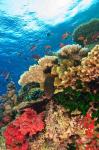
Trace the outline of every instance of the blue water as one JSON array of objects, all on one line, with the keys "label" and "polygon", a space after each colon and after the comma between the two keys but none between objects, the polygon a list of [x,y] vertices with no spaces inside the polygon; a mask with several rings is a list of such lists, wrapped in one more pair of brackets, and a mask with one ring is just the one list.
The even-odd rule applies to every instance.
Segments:
[{"label": "blue water", "polygon": [[[4,93],[6,90],[6,86],[9,81],[10,80],[12,80],[16,83],[17,89],[19,88],[18,81],[21,74],[28,69],[30,65],[32,65],[37,62],[31,56],[36,54],[41,56],[41,57],[45,55],[45,48],[43,48],[47,45],[51,45],[51,51],[53,52],[58,50],[59,48],[60,43],[69,44],[73,43],[73,39],[72,39],[71,35],[70,38],[64,41],[62,41],[61,37],[63,33],[68,32],[72,33],[75,28],[80,24],[84,23],[94,18],[99,18],[99,0],[74,0],[76,1],[70,0],[21,0],[23,1],[17,0],[0,0],[0,94]],[[5,76],[6,72],[10,74],[10,79],[7,80],[6,81]],[[34,44],[37,48],[33,51],[30,50]]]}]

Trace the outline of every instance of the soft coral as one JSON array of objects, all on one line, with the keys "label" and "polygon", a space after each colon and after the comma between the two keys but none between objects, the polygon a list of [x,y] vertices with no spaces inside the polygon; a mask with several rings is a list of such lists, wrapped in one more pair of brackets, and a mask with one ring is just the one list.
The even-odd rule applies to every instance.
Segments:
[{"label": "soft coral", "polygon": [[17,117],[15,121],[14,121],[9,125],[8,126],[5,131],[4,134],[4,136],[6,140],[6,145],[8,149],[10,148],[12,150],[28,150],[29,145],[26,139],[27,134],[28,135],[31,136],[35,134],[39,131],[42,131],[44,129],[43,114],[43,113],[38,114],[33,110],[29,108],[27,109],[25,109],[24,112],[21,116]]}]

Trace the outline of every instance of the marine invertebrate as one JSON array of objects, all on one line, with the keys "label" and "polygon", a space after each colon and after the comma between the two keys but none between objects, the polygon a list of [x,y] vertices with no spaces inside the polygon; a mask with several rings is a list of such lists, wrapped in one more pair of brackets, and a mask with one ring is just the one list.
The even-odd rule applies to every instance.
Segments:
[{"label": "marine invertebrate", "polygon": [[68,111],[66,111],[63,107],[59,106],[52,101],[51,100],[47,106],[47,109],[45,121],[46,126],[45,127],[45,132],[39,135],[36,139],[31,142],[31,149],[33,148],[34,150],[38,149],[37,148],[41,150],[46,149],[50,150],[50,149],[54,150],[62,148],[62,147],[66,149],[67,144],[66,141],[67,139],[68,141],[68,137],[72,134],[73,130],[73,129],[75,122],[74,120],[70,121],[70,117],[68,115]]},{"label": "marine invertebrate", "polygon": [[[58,90],[56,89],[60,89],[65,88],[71,86],[72,88],[76,88],[76,84],[79,79],[82,83],[84,87],[84,84],[88,83],[91,83],[93,81],[98,83],[99,75],[99,45],[97,45],[90,51],[92,52],[89,52],[87,57],[85,57],[80,60],[80,64],[79,64],[75,66],[76,65],[71,66],[73,65],[67,67],[66,65],[60,63],[60,65],[54,66],[53,66],[51,74],[55,76],[55,80],[54,85],[56,88],[55,94]],[[82,48],[80,52],[81,56],[84,53],[83,48]],[[88,84],[87,84],[86,88],[87,87],[89,88]],[[64,52],[63,55],[65,55]],[[66,54],[67,56],[67,53]],[[94,87],[94,84],[93,85]]]},{"label": "marine invertebrate", "polygon": [[6,145],[7,149],[21,149],[28,150],[29,148],[29,144],[27,140],[26,136],[30,136],[34,135],[38,132],[43,130],[44,128],[43,115],[42,113],[37,115],[37,114],[34,110],[27,108],[29,109],[25,109],[23,114],[20,116],[15,119],[17,120],[15,120],[9,124],[4,132],[4,136],[6,140]]},{"label": "marine invertebrate", "polygon": [[46,69],[47,67],[51,67],[59,62],[58,61],[58,60],[56,56],[46,56],[44,57],[40,59],[39,58],[38,64],[44,68]]},{"label": "marine invertebrate", "polygon": [[21,75],[20,80],[19,79],[18,83],[23,86],[29,83],[35,82],[39,83],[43,83],[45,80],[44,72],[43,71],[43,67],[42,67],[39,65],[33,65],[35,66],[31,66],[29,69],[29,71],[27,71]]},{"label": "marine invertebrate", "polygon": [[[64,58],[68,60],[72,60],[72,62],[75,61],[79,61],[84,57],[86,56],[88,52],[88,48],[83,48],[78,44],[74,44],[72,45],[67,45],[60,49],[59,52],[59,57]],[[73,65],[75,65],[74,62]]]},{"label": "marine invertebrate", "polygon": [[16,88],[15,85],[13,81],[9,82],[11,83],[8,83],[7,87],[7,91],[5,95],[4,93],[0,98],[1,102],[2,100],[2,104],[1,108],[2,106],[1,110],[3,114],[2,113],[2,117],[4,115],[5,116],[9,114],[11,115],[11,109],[15,104],[16,106],[17,100]]},{"label": "marine invertebrate", "polygon": [[21,85],[23,85],[23,86],[29,83],[35,82],[40,83],[41,86],[44,82],[46,78],[46,74],[49,73],[50,73],[50,69],[56,62],[57,64],[57,57],[55,56],[47,56],[43,58],[42,58],[38,61],[38,65],[31,66],[29,69],[29,71],[27,71],[23,74],[22,74],[18,83]]},{"label": "marine invertebrate", "polygon": [[99,77],[99,45],[97,45],[91,50],[92,51],[88,53],[88,56],[83,59],[82,59],[81,64],[82,65],[78,67],[77,74],[78,75],[80,80],[83,82],[88,83],[86,82],[90,82],[94,80],[94,81],[98,79]]},{"label": "marine invertebrate", "polygon": [[53,93],[56,93],[60,91],[62,91],[62,89],[67,87],[72,86],[74,88],[75,88],[75,84],[78,79],[79,79],[77,75],[77,71],[78,67],[81,63],[82,58],[83,58],[88,55],[88,50],[87,48],[83,48],[78,44],[72,44],[74,45],[69,45],[65,46],[59,50],[58,54],[59,58],[59,63],[58,65],[54,65],[51,70],[51,73],[55,78],[54,84],[55,88],[55,92]]},{"label": "marine invertebrate", "polygon": [[74,30],[73,37],[75,42],[79,44],[84,46],[85,45],[92,43],[96,41],[99,41],[99,19],[96,19],[92,20],[86,23],[79,26]]}]

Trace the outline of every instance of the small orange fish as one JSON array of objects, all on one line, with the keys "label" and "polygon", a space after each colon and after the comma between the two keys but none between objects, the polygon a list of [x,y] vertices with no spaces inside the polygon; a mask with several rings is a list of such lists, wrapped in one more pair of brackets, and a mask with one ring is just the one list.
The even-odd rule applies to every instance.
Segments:
[{"label": "small orange fish", "polygon": [[81,35],[81,36],[78,37],[78,40],[82,41],[86,38],[85,37]]},{"label": "small orange fish", "polygon": [[30,50],[33,51],[36,49],[36,45],[33,45]]},{"label": "small orange fish", "polygon": [[60,46],[59,47],[61,48],[65,46],[65,44],[64,43],[60,43]]},{"label": "small orange fish", "polygon": [[66,39],[69,35],[70,34],[66,32],[66,34],[65,32],[62,36],[62,40]]},{"label": "small orange fish", "polygon": [[41,58],[40,55],[34,54],[36,55],[32,55],[32,58],[36,60],[39,60]]},{"label": "small orange fish", "polygon": [[99,37],[99,32],[98,32],[92,36],[92,40],[94,40],[94,41],[98,39]]},{"label": "small orange fish", "polygon": [[45,48],[46,49],[50,49],[53,48],[49,45],[46,45]]}]

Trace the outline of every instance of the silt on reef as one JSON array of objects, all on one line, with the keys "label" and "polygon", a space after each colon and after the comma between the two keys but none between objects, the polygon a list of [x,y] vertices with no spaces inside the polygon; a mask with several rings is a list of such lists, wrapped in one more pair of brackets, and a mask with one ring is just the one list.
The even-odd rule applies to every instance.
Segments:
[{"label": "silt on reef", "polygon": [[[10,149],[13,150],[13,143],[16,148],[23,148],[24,145],[26,150],[72,150],[87,150],[88,148],[92,148],[92,150],[96,150],[99,146],[99,136],[98,132],[99,128],[99,95],[98,91],[99,77],[99,45],[96,45],[89,53],[89,49],[85,47],[83,49],[79,44],[75,44],[66,46],[59,50],[57,56],[47,56],[39,60],[37,65],[31,66],[28,71],[23,74],[20,78],[19,83],[22,87],[16,96],[15,87],[12,85],[8,87],[7,95],[5,95],[6,99],[5,103],[10,101],[12,108],[9,108],[10,112],[15,115],[13,118],[11,114],[11,119],[9,124],[6,123],[3,127],[6,127],[5,132],[5,139],[8,143],[6,145],[10,146]],[[14,134],[16,133],[12,142],[11,141],[12,145],[8,142],[8,138],[12,136],[9,131],[9,126],[11,130],[16,131]],[[9,111],[6,108],[4,112]],[[18,140],[20,136],[20,141]]]}]

